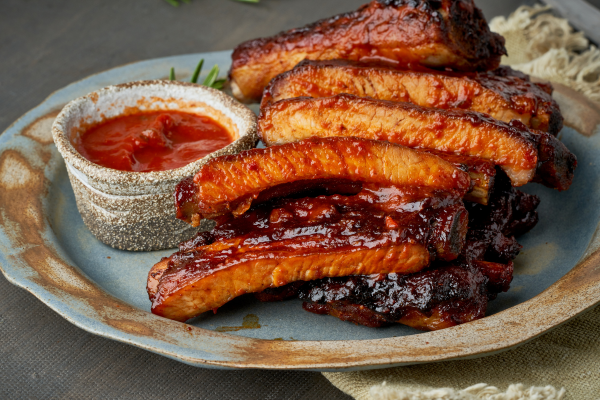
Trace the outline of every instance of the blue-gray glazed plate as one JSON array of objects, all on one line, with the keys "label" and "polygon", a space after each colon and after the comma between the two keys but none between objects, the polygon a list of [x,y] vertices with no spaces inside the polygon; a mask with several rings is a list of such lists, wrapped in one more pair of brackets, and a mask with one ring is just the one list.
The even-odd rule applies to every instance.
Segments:
[{"label": "blue-gray glazed plate", "polygon": [[[357,370],[482,356],[508,349],[525,342],[572,318],[600,301],[600,252],[596,232],[600,218],[600,135],[584,135],[566,127],[559,136],[580,160],[575,179],[570,191],[561,193],[534,184],[524,189],[541,197],[540,224],[519,240],[525,247],[516,261],[515,278],[510,291],[491,303],[487,318],[441,331],[423,333],[401,325],[377,329],[358,326],[330,317],[304,312],[299,300],[276,303],[262,303],[242,297],[221,308],[216,315],[204,315],[185,324],[151,315],[145,287],[147,273],[153,264],[173,251],[139,253],[115,250],[97,241],[84,225],[76,207],[64,164],[52,141],[50,127],[58,111],[70,100],[106,86],[136,80],[165,78],[173,65],[182,78],[188,77],[201,57],[207,66],[218,64],[222,71],[228,71],[231,53],[227,51],[173,57],[134,63],[95,75],[59,90],[8,128],[0,137],[0,267],[9,281],[29,291],[66,319],[89,332],[140,347],[192,365],[220,368],[259,368],[321,370]],[[593,110],[580,99],[568,104],[573,114],[579,109]],[[585,117],[571,114],[570,120]]]}]

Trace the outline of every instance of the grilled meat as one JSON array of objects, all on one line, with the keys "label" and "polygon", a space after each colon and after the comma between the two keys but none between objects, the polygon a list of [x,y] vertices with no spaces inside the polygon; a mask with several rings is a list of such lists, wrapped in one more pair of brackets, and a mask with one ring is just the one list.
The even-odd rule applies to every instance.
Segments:
[{"label": "grilled meat", "polygon": [[282,196],[284,191],[297,192],[329,179],[367,182],[401,186],[419,186],[459,193],[462,197],[471,188],[468,174],[459,170],[449,163],[434,155],[379,141],[351,138],[311,138],[303,141],[265,149],[255,149],[235,155],[216,158],[204,165],[195,176],[180,183],[176,190],[177,217],[197,227],[201,218],[212,218],[229,213],[240,215],[249,209],[253,201],[261,201],[275,195]]},{"label": "grilled meat", "polygon": [[384,326],[396,321],[422,330],[435,330],[449,327],[481,318],[485,315],[487,304],[486,278],[478,269],[455,266],[447,266],[410,275],[400,275],[396,274],[363,276],[324,279],[308,283],[301,288],[299,297],[304,300],[304,309],[311,312],[333,315],[341,319],[373,327]]},{"label": "grilled meat", "polygon": [[512,235],[525,233],[537,224],[538,216],[535,210],[540,202],[537,196],[526,194],[511,187],[508,178],[499,171],[498,181],[493,190],[489,206],[465,202],[469,213],[469,232],[461,256],[449,266],[443,262],[436,262],[431,269],[409,275],[382,275],[343,277],[324,279],[267,290],[255,297],[262,301],[279,301],[287,298],[299,296],[306,301],[303,306],[305,310],[319,314],[328,314],[344,320],[371,327],[385,326],[395,322],[423,330],[436,330],[483,317],[488,301],[495,298],[498,293],[508,290],[512,281],[513,261],[521,248]]},{"label": "grilled meat", "polygon": [[523,79],[512,74],[506,74],[506,69],[491,72],[469,73],[458,73],[430,70],[401,70],[385,66],[337,60],[333,61],[304,61],[293,69],[274,78],[264,91],[262,102],[263,106],[283,99],[306,96],[315,98],[332,96],[343,93],[383,100],[408,102],[425,107],[433,107],[443,109],[458,108],[487,114],[496,119],[507,123],[514,119],[522,122],[528,127],[550,133],[555,136],[563,127],[563,119],[557,104],[545,86],[541,87],[527,79]]},{"label": "grilled meat", "polygon": [[498,67],[502,55],[506,54],[503,37],[490,31],[482,13],[471,0],[375,0],[356,11],[325,19],[305,27],[284,32],[272,37],[252,40],[241,44],[233,52],[231,69],[229,73],[231,86],[235,97],[246,102],[259,101],[264,89],[272,78],[291,69],[304,59],[317,60],[345,59],[350,60],[386,60],[402,67],[419,66],[443,69],[450,68],[462,71],[490,70]]},{"label": "grilled meat", "polygon": [[274,199],[256,206],[237,218],[230,214],[219,219],[217,228],[181,245],[181,251],[155,265],[148,275],[148,292],[152,302],[152,312],[176,320],[184,321],[206,311],[217,308],[241,294],[258,292],[300,280],[306,281],[328,277],[393,273],[408,274],[420,271],[436,259],[453,260],[460,254],[466,237],[468,216],[459,195],[412,188],[384,187],[366,184],[358,194],[350,196],[339,195],[310,197],[298,199]]},{"label": "grilled meat", "polygon": [[495,120],[484,114],[461,110],[445,110],[423,107],[408,103],[384,101],[344,94],[323,98],[299,98],[287,99],[268,105],[262,109],[259,119],[259,131],[264,142],[268,145],[292,142],[316,135],[320,137],[349,136],[385,140],[413,148],[433,149],[463,155],[473,156],[492,161],[506,172],[515,186],[521,186],[533,180],[559,190],[566,190],[570,186],[577,162],[575,157],[558,139],[544,132],[530,131],[518,120],[508,124]]}]

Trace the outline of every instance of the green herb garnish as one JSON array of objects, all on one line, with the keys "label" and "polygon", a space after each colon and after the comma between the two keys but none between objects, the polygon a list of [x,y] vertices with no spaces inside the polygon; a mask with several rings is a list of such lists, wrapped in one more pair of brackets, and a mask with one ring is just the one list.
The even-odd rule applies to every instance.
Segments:
[{"label": "green herb garnish", "polygon": [[199,76],[203,66],[204,60],[205,59],[201,59],[198,64],[194,72],[190,81],[192,83],[197,83],[198,79]]},{"label": "green herb garnish", "polygon": [[209,87],[213,87],[214,84],[220,71],[218,66],[216,64],[210,71],[202,84]]},{"label": "green herb garnish", "polygon": [[[217,79],[220,71],[218,65],[215,65],[209,72],[203,83],[204,86],[210,87],[218,90],[222,90],[227,79]],[[201,59],[197,65],[195,70],[190,80],[191,83],[197,84],[198,78],[201,73],[204,62],[204,59]],[[172,81],[176,80],[174,67],[171,67],[169,78]]]}]

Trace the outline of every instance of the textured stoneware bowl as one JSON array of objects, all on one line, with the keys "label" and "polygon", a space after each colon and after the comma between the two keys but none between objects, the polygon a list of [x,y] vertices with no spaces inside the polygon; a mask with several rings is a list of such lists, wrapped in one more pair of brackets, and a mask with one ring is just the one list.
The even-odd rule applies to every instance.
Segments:
[{"label": "textured stoneware bowl", "polygon": [[[178,243],[190,237],[199,230],[210,228],[209,221],[203,221],[198,229],[176,219],[173,194],[176,185],[184,178],[193,174],[210,159],[217,156],[236,153],[254,147],[258,139],[255,114],[251,110],[219,91],[199,85],[170,81],[155,80],[134,82],[105,88],[74,100],[65,106],[56,119],[52,127],[52,136],[60,153],[65,161],[78,208],[86,225],[99,240],[118,249],[137,251],[147,251],[176,247]],[[86,126],[127,113],[138,111],[174,110],[209,116],[223,125],[235,139],[231,144],[181,168],[156,172],[127,172],[104,167],[91,162],[78,153],[72,144],[71,139],[83,133]]]}]

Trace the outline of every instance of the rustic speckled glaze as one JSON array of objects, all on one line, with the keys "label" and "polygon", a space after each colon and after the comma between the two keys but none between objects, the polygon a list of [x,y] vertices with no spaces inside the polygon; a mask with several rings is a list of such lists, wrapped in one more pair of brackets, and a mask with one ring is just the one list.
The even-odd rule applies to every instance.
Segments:
[{"label": "rustic speckled glaze", "polygon": [[[197,229],[176,219],[173,197],[175,186],[184,178],[193,174],[211,158],[222,155],[233,154],[254,147],[257,141],[255,113],[222,92],[204,86],[174,81],[155,80],[133,82],[104,88],[74,100],[67,104],[54,121],[52,134],[57,147],[65,161],[79,210],[86,225],[99,240],[118,249],[137,251],[149,251],[176,247],[180,242],[189,238],[198,231],[212,229],[211,221],[203,220]],[[163,171],[141,173],[115,170],[92,163],[79,154],[71,143],[74,136],[84,134],[86,126],[127,113],[162,110],[174,110],[209,116],[223,125],[235,139],[231,144],[181,168]]]},{"label": "rustic speckled glaze", "polygon": [[[215,368],[251,368],[325,370],[355,370],[480,357],[506,350],[532,339],[600,303],[600,237],[598,230],[600,219],[600,134],[597,127],[582,135],[567,127],[559,136],[578,157],[579,166],[571,189],[561,193],[536,185],[528,185],[524,190],[541,196],[539,225],[519,240],[525,247],[515,262],[515,279],[510,290],[491,302],[486,318],[445,330],[424,333],[399,325],[381,329],[361,327],[334,318],[304,312],[298,300],[275,303],[260,303],[248,297],[242,297],[223,307],[214,315],[208,313],[184,324],[152,315],[145,287],[147,273],[155,262],[173,251],[131,252],[114,249],[96,240],[85,226],[77,210],[66,167],[53,144],[50,128],[58,110],[74,98],[115,83],[145,79],[163,78],[173,65],[181,75],[191,74],[200,57],[208,65],[219,64],[222,71],[229,67],[230,51],[181,56],[135,63],[93,76],[62,89],[17,121],[0,136],[0,266],[8,280],[32,293],[69,321],[89,332],[136,346],[192,365]],[[567,90],[561,89],[559,95],[569,99],[571,111],[567,117],[568,126],[577,126],[577,120],[590,121],[600,113]]]}]

